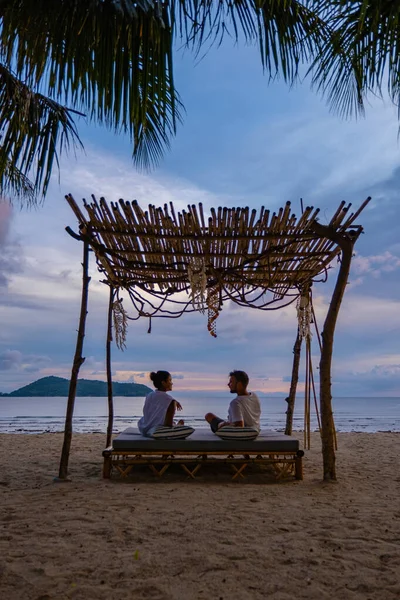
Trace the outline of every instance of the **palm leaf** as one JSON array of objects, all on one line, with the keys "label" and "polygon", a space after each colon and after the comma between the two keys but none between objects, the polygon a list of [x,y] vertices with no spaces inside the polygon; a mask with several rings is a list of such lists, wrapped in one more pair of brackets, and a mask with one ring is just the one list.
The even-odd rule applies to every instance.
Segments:
[{"label": "palm leaf", "polygon": [[242,38],[246,42],[255,42],[259,44],[262,63],[268,74],[273,77],[280,73],[286,81],[292,82],[297,77],[299,65],[310,61],[316,54],[320,45],[326,41],[329,31],[327,24],[321,16],[318,9],[319,2],[290,0],[224,0],[217,2],[213,0],[181,0],[178,4],[179,31],[187,46],[193,47],[198,53],[205,43],[221,42],[225,35],[229,35],[236,41]]},{"label": "palm leaf", "polygon": [[[72,145],[81,144],[70,111],[53,100],[36,93],[13,74],[4,65],[0,65],[0,189],[17,189],[13,182],[18,182],[18,172],[23,177],[28,178],[33,171],[35,176],[31,187],[28,183],[28,179],[21,179],[21,191],[30,189],[32,193],[46,193],[49,182],[54,160],[58,163],[58,149],[67,149]],[[11,175],[11,180],[8,185],[8,179]],[[11,164],[15,169],[11,169]]]},{"label": "palm leaf", "polygon": [[[45,112],[51,109],[53,115],[66,104],[86,114],[89,119],[106,125],[117,133],[126,132],[131,136],[135,163],[146,168],[159,161],[175,132],[181,106],[173,79],[173,49],[177,38],[196,52],[214,43],[221,43],[225,36],[259,45],[263,67],[271,78],[281,74],[290,84],[297,78],[300,64],[315,61],[314,84],[330,95],[333,106],[343,106],[355,95],[359,104],[360,86],[357,61],[348,58],[346,40],[334,38],[335,28],[342,26],[339,6],[332,11],[327,10],[328,0],[167,0],[57,0],[0,0],[0,59],[6,69],[12,68],[16,79],[41,100],[42,120],[39,128],[34,126],[30,138],[27,124],[23,122],[21,109],[5,131],[3,159],[10,158],[26,174],[38,159],[34,186],[46,191],[53,162],[57,157],[55,142],[58,136],[56,122],[76,140],[76,129],[65,107],[55,121],[43,121]],[[5,100],[3,112],[6,119],[12,115],[12,105]],[[27,112],[25,99],[25,117],[35,118],[38,113]],[[334,0],[333,4],[340,5],[342,0]]]},{"label": "palm leaf", "polygon": [[[169,6],[164,7],[158,2],[143,0],[137,2],[89,0],[26,0],[8,1],[0,0],[0,16],[2,20],[0,51],[5,62],[14,66],[16,74],[30,85],[41,86],[43,93],[86,113],[89,119],[102,123],[118,132],[122,130],[130,133],[134,144],[134,156],[140,163],[144,137],[136,132],[146,130],[148,121],[154,122],[155,112],[160,129],[158,145],[161,149],[175,131],[179,108],[172,77],[172,32]],[[157,162],[160,153],[152,154],[150,147],[147,153],[149,162]],[[147,109],[150,104],[152,116],[147,116]]]},{"label": "palm leaf", "polygon": [[314,86],[325,94],[332,109],[345,117],[364,112],[365,99],[370,92],[381,95],[383,85],[386,79],[389,94],[395,103],[399,103],[400,77],[400,2],[396,0],[380,0],[375,2],[363,0],[321,0],[321,10],[327,14],[330,30],[329,36],[317,55],[312,66]]},{"label": "palm leaf", "polygon": [[[180,36],[184,43],[198,50],[208,41],[222,40],[225,34],[259,43],[264,67],[273,77],[279,69],[289,81],[296,75],[299,62],[310,59],[317,40],[323,35],[323,22],[313,13],[297,0],[221,0],[171,0],[161,3],[155,0],[128,1],[74,0],[0,0],[0,16],[2,23],[0,52],[7,64],[15,64],[16,73],[29,84],[38,85],[45,81],[47,88],[43,93],[63,101],[88,114],[89,118],[103,122],[118,131],[120,127],[126,130],[145,127],[147,108],[151,102],[152,123],[157,112],[157,121],[162,127],[159,147],[165,146],[165,138],[174,134],[179,106],[173,80],[172,50],[175,36]],[[134,152],[141,161],[137,143]],[[133,134],[134,141],[140,139]]]},{"label": "palm leaf", "polygon": [[34,205],[37,201],[37,194],[33,183],[8,159],[0,173],[0,194],[4,197],[9,197],[11,201],[16,197],[21,205],[25,202],[29,205]]}]

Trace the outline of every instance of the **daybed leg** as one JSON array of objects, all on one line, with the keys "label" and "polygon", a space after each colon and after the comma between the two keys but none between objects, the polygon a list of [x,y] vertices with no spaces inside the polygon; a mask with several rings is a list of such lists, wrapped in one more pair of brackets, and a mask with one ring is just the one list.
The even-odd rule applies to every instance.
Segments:
[{"label": "daybed leg", "polygon": [[111,477],[112,463],[111,456],[104,456],[103,471],[103,478],[108,479],[112,478]]},{"label": "daybed leg", "polygon": [[303,480],[303,464],[302,460],[304,455],[304,451],[298,451],[296,456],[295,463],[295,479],[298,480]]}]

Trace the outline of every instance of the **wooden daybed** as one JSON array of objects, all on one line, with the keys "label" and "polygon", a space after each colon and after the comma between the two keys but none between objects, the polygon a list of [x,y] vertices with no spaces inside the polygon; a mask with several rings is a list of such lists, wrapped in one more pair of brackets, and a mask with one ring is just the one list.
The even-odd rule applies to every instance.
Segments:
[{"label": "wooden daybed", "polygon": [[263,430],[255,441],[222,440],[208,430],[197,430],[186,440],[159,440],[143,437],[136,428],[128,428],[114,439],[112,445],[103,451],[104,462],[103,477],[109,479],[114,472],[125,479],[136,465],[147,465],[156,476],[161,477],[172,464],[180,465],[187,478],[195,478],[201,467],[210,464],[229,464],[233,471],[232,481],[245,477],[246,467],[253,464],[272,465],[276,479],[291,476],[299,480],[303,478],[302,458],[304,453],[299,447],[299,442],[296,438],[275,432]]}]

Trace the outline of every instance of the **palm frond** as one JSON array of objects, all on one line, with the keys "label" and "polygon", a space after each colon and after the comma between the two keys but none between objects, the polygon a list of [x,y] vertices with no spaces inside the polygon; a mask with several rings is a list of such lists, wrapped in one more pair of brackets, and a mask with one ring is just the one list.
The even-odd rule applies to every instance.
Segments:
[{"label": "palm frond", "polygon": [[329,34],[328,26],[318,11],[318,2],[291,0],[219,0],[179,0],[177,13],[180,35],[187,46],[193,47],[197,53],[206,44],[220,43],[225,35],[229,35],[236,41],[243,38],[245,42],[255,42],[259,45],[262,63],[271,78],[280,73],[286,81],[292,82],[297,77],[299,64],[310,61]]},{"label": "palm frond", "polygon": [[[4,65],[0,64],[0,184],[0,189],[7,186],[7,177],[11,174],[16,182],[15,176],[19,173],[27,178],[34,173],[33,186],[34,193],[46,194],[54,161],[58,162],[58,149],[68,149],[70,145],[81,144],[70,111],[53,100],[33,91],[12,73]],[[10,164],[14,166],[16,171],[10,170]],[[25,189],[23,184],[21,190]]]},{"label": "palm frond", "polygon": [[[13,68],[14,90],[23,100],[15,111],[6,93],[0,97],[3,129],[2,161],[10,160],[26,175],[37,160],[39,169],[33,185],[46,191],[53,162],[57,157],[57,140],[78,140],[71,114],[63,105],[68,105],[87,114],[89,119],[106,125],[117,133],[122,131],[130,134],[133,144],[133,156],[137,165],[147,168],[158,163],[175,133],[182,105],[176,92],[173,74],[173,50],[177,39],[197,53],[208,45],[220,43],[227,34],[235,41],[242,40],[259,45],[263,67],[271,78],[281,75],[290,84],[298,77],[300,64],[312,63],[312,84],[326,96],[333,110],[345,115],[362,112],[366,94],[372,90],[380,92],[385,73],[389,73],[389,92],[396,102],[400,98],[400,81],[399,0],[208,0],[41,0],[0,0],[0,57],[6,70]],[[35,124],[28,132],[27,122]]]},{"label": "palm frond", "polygon": [[270,2],[264,1],[259,18],[259,36],[263,62],[270,74],[277,74],[281,73],[285,81],[292,83],[298,75],[299,66],[309,63],[318,52],[320,47],[325,43],[329,35],[329,27],[314,2],[303,2],[288,0],[277,0]]},{"label": "palm frond", "polygon": [[16,198],[21,206],[26,203],[28,205],[33,205],[37,203],[37,195],[34,184],[30,181],[28,177],[24,174],[8,159],[0,173],[0,196],[9,198],[11,202]]},{"label": "palm frond", "polygon": [[399,105],[400,93],[400,2],[396,0],[381,0],[374,2],[363,0],[320,0],[321,10],[329,13],[330,35],[315,58],[312,66],[313,76],[313,83],[327,98],[332,110],[346,117],[364,112],[365,99],[370,92],[381,95],[383,85],[386,78],[389,94],[395,103]]},{"label": "palm frond", "polygon": [[[169,5],[157,1],[99,0],[0,0],[1,35],[0,42],[0,54],[6,63],[15,65],[16,74],[29,85],[42,87],[43,93],[86,113],[89,119],[102,123],[117,132],[122,130],[130,133],[134,142],[134,158],[140,162],[145,137],[133,133],[139,128],[145,128],[149,119],[154,123],[154,114],[160,127],[156,148],[163,149],[167,140],[175,133],[179,101],[173,84],[172,65],[172,31]],[[156,163],[160,152],[152,153],[152,147],[148,147],[148,163]],[[148,117],[147,111],[150,104],[152,117]]]},{"label": "palm frond", "polygon": [[227,33],[234,38],[259,43],[264,68],[273,77],[280,71],[285,79],[291,81],[297,74],[299,63],[310,59],[317,44],[324,35],[324,23],[305,3],[295,0],[170,0],[162,3],[156,0],[13,0],[0,0],[1,35],[0,40],[0,54],[6,63],[15,65],[16,74],[30,86],[47,85],[43,93],[71,105],[117,131],[145,131],[148,123],[152,123],[152,136],[133,135],[134,157],[141,162],[145,140],[156,141],[157,127],[161,127],[156,145],[151,144],[146,152],[148,163],[157,162],[169,139],[174,134],[180,105],[173,81],[173,46],[175,37],[180,36],[184,43],[197,51],[207,42],[221,41]]}]

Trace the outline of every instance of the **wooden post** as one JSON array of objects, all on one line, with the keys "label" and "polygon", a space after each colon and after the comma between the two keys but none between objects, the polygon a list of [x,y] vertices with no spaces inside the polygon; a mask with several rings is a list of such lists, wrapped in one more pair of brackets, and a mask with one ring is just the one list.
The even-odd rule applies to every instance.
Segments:
[{"label": "wooden post", "polygon": [[287,401],[286,422],[285,435],[292,435],[293,417],[297,387],[299,375],[300,356],[301,354],[302,337],[300,336],[300,332],[298,327],[296,340],[293,349],[293,364],[291,382],[289,394]]},{"label": "wooden post", "polygon": [[339,311],[348,279],[353,251],[354,241],[348,234],[336,232],[333,228],[314,223],[313,228],[317,234],[333,241],[338,244],[342,251],[341,261],[338,275],[334,290],[322,331],[322,346],[320,364],[320,395],[321,429],[323,464],[323,474],[324,480],[336,480],[335,455],[335,433],[332,409],[331,380],[331,367],[335,328]]},{"label": "wooden post", "polygon": [[103,478],[107,479],[111,478],[112,466],[112,460],[111,455],[112,449],[113,448],[109,447],[103,451],[104,462],[103,463]]},{"label": "wooden post", "polygon": [[303,466],[302,459],[304,455],[304,451],[299,450],[296,454],[295,463],[295,479],[298,480],[302,480],[303,478]]},{"label": "wooden post", "polygon": [[106,449],[111,445],[111,441],[113,426],[113,419],[114,415],[113,400],[112,377],[111,362],[111,353],[112,331],[112,318],[114,294],[114,288],[110,285],[110,290],[108,312],[107,337],[106,346],[106,364],[107,378],[108,400],[108,423],[107,430]]},{"label": "wooden post", "polygon": [[71,443],[72,435],[72,422],[76,393],[79,370],[85,359],[82,356],[83,344],[84,340],[88,301],[88,293],[90,278],[88,275],[89,255],[89,245],[87,241],[83,242],[83,259],[82,266],[83,270],[81,307],[76,347],[70,381],[64,432],[64,439],[59,468],[59,479],[66,480],[68,473],[68,466]]}]

